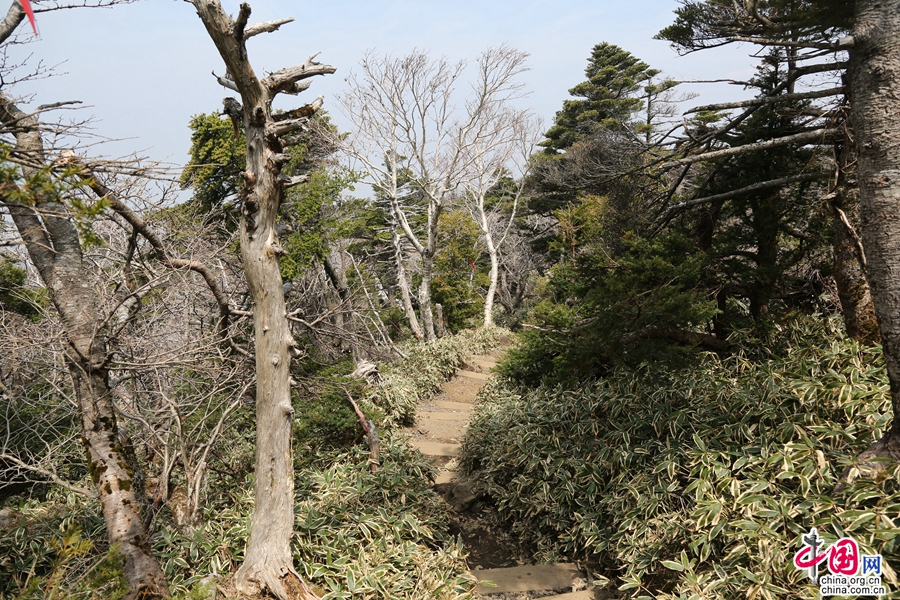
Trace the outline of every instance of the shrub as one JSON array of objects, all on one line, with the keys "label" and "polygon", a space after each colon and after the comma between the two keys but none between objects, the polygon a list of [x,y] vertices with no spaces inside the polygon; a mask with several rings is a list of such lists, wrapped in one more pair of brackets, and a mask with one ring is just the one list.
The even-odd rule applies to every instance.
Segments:
[{"label": "shrub", "polygon": [[[294,419],[294,435],[298,445],[297,460],[303,460],[306,453],[319,452],[324,448],[345,447],[361,436],[362,431],[359,420],[348,397],[357,400],[365,396],[365,382],[351,375],[355,365],[350,359],[322,366],[317,366],[310,362],[300,378],[302,389],[293,390],[295,414]],[[374,405],[366,404],[363,409],[368,419],[380,424],[384,419],[382,411]]]},{"label": "shrub", "polygon": [[[802,534],[815,526],[829,542],[848,534],[856,539],[865,553],[881,553],[888,565],[899,565],[896,518],[900,509],[900,480],[896,474],[880,480],[858,479],[841,492],[833,492],[842,471],[863,448],[880,437],[891,419],[887,381],[878,348],[864,348],[845,338],[836,321],[806,321],[777,329],[785,353],[757,363],[740,354],[724,360],[710,355],[698,366],[679,371],[645,367],[635,371],[617,370],[610,378],[574,389],[541,387],[530,392],[500,381],[487,384],[462,449],[461,464],[466,471],[479,471],[500,512],[518,535],[535,545],[539,558],[550,560],[563,556],[590,560],[609,578],[617,577],[625,596],[667,598],[805,597],[811,594],[809,580],[791,562]],[[887,566],[886,579],[896,588],[897,575]]]}]

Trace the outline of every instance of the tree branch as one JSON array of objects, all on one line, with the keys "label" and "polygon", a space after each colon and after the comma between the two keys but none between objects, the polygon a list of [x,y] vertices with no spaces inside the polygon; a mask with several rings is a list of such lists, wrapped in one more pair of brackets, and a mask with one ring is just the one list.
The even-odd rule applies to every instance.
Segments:
[{"label": "tree branch", "polygon": [[263,33],[273,32],[279,29],[282,25],[293,22],[295,19],[291,17],[282,19],[258,23],[246,26],[244,30],[244,40]]},{"label": "tree branch", "polygon": [[235,82],[230,79],[216,75],[215,71],[212,71],[212,75],[215,77],[219,84],[225,87],[234,91],[239,92],[239,90]]},{"label": "tree branch", "polygon": [[735,155],[753,151],[794,144],[804,145],[815,142],[824,142],[826,138],[836,135],[840,130],[832,128],[822,128],[797,134],[720,150],[688,156],[674,161],[663,163],[660,167],[665,169],[683,165]]},{"label": "tree branch", "polygon": [[677,329],[653,328],[646,328],[639,332],[629,333],[622,337],[622,342],[626,344],[632,343],[640,339],[655,338],[664,339],[679,343],[691,345],[699,345],[711,350],[719,352],[727,350],[729,346],[728,341],[719,339],[712,335]]},{"label": "tree branch", "polygon": [[169,256],[161,240],[142,218],[125,205],[114,191],[98,181],[90,172],[85,171],[83,175],[87,184],[98,197],[104,198],[109,202],[112,209],[123,218],[143,237],[149,242],[161,263],[172,268],[184,268],[196,272],[203,278],[217,302],[220,312],[220,331],[224,334],[229,322],[231,311],[227,298],[212,273],[205,265],[193,260],[174,258]]},{"label": "tree branch", "polygon": [[319,53],[317,52],[309,57],[304,63],[295,66],[282,69],[263,79],[261,82],[269,91],[272,98],[277,94],[293,89],[295,84],[299,81],[320,75],[333,74],[337,69],[329,65],[322,65],[314,60]]},{"label": "tree branch", "polygon": [[728,40],[732,41],[753,43],[766,46],[781,46],[786,47],[809,48],[824,50],[849,50],[853,45],[854,39],[849,36],[840,39],[836,42],[832,43],[805,42],[773,39],[745,36],[730,36]]},{"label": "tree branch", "polygon": [[240,4],[239,11],[237,19],[233,23],[232,28],[234,37],[237,42],[242,45],[245,39],[245,31],[251,12],[251,7],[245,2]]},{"label": "tree branch", "polygon": [[4,42],[13,34],[15,30],[25,17],[25,12],[21,5],[18,1],[13,1],[5,17],[0,23],[0,45]]},{"label": "tree branch", "polygon": [[96,498],[97,494],[91,490],[67,482],[58,477],[54,472],[35,466],[27,464],[11,454],[1,453],[0,459],[10,462],[23,469],[40,475],[47,478],[53,483],[60,486],[89,498]]},{"label": "tree branch", "polygon": [[694,199],[680,203],[670,207],[661,215],[660,220],[666,220],[673,214],[684,209],[706,203],[727,200],[761,190],[774,188],[798,182],[810,181],[829,178],[833,176],[833,172],[827,171],[801,174],[758,183],[731,191]]},{"label": "tree branch", "polygon": [[729,109],[763,105],[770,103],[791,101],[826,97],[838,95],[844,92],[844,86],[822,90],[799,93],[760,97],[744,101],[715,104],[700,106],[692,108],[684,112],[685,115],[704,111],[716,111]]}]

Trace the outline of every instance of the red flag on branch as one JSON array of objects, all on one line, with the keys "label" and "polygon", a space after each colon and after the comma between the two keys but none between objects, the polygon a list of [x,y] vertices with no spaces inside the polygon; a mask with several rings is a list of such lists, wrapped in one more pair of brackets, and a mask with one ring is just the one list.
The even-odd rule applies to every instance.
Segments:
[{"label": "red flag on branch", "polygon": [[25,12],[32,27],[35,36],[39,35],[36,28],[35,16],[29,0],[19,0],[21,5]]}]

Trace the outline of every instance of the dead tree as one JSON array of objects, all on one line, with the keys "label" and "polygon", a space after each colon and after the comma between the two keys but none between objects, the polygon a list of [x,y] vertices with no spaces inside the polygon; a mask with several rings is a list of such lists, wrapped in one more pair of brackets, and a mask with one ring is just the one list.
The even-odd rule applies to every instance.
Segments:
[{"label": "dead tree", "polygon": [[218,0],[191,0],[226,66],[226,75],[217,78],[220,83],[240,94],[247,147],[247,160],[241,197],[240,243],[245,275],[252,301],[256,348],[257,408],[257,434],[254,511],[245,560],[235,576],[238,591],[248,594],[267,592],[279,598],[315,598],[294,568],[290,546],[293,524],[293,465],[291,449],[291,428],[293,409],[291,405],[289,369],[293,342],[286,311],[278,258],[283,252],[276,231],[276,218],[286,188],[304,182],[305,176],[282,177],[281,168],[289,159],[281,136],[298,131],[322,104],[321,99],[300,109],[294,118],[277,121],[272,116],[272,101],[280,93],[296,94],[309,86],[308,78],[335,72],[334,68],[314,61],[315,54],[302,64],[277,71],[262,79],[257,77],[248,60],[246,40],[254,35],[274,31],[292,19],[249,25],[250,5],[243,3],[236,18],[232,19],[222,8]]},{"label": "dead tree", "polygon": [[[460,100],[458,109],[455,89],[464,74],[466,62],[451,64],[447,59],[433,60],[424,52],[416,51],[404,57],[380,57],[369,54],[361,62],[362,72],[349,78],[349,89],[341,99],[341,110],[354,122],[355,130],[349,138],[336,141],[359,164],[373,188],[391,203],[391,216],[418,256],[420,273],[419,306],[425,340],[435,339],[431,292],[435,255],[438,250],[438,229],[441,216],[463,181],[476,144],[481,142],[496,124],[495,118],[502,113],[498,107],[521,95],[522,86],[514,80],[524,69],[525,55],[507,47],[497,47],[484,52],[478,62],[479,75],[467,96]],[[405,206],[402,201],[410,196],[424,198],[425,222],[421,232],[414,228],[412,214],[419,207]]]},{"label": "dead tree", "polygon": [[[460,140],[460,144],[465,150],[465,171],[461,181],[463,203],[479,228],[490,259],[489,284],[485,299],[483,326],[490,327],[493,323],[493,309],[499,281],[500,265],[500,250],[508,235],[516,217],[530,163],[529,158],[541,135],[541,121],[528,111],[516,109],[508,103],[509,99],[502,97],[484,107],[484,116],[478,127],[465,132],[466,137]],[[499,82],[508,80],[525,69],[527,54],[504,47],[487,50],[478,58],[478,77],[475,86],[479,96],[488,96],[488,90]],[[506,177],[519,177],[509,186],[497,186]]]}]

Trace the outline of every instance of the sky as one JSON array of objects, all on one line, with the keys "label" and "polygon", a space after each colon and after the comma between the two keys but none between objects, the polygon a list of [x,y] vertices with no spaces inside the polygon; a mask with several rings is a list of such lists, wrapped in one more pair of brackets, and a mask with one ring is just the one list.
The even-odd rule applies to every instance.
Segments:
[{"label": "sky", "polygon": [[[303,62],[312,53],[322,51],[317,60],[337,67],[336,74],[314,79],[311,89],[297,97],[284,96],[275,107],[294,108],[324,94],[326,107],[343,130],[350,127],[337,112],[332,98],[343,89],[344,79],[367,50],[403,55],[416,47],[455,60],[475,58],[483,49],[504,43],[529,53],[531,69],[523,79],[531,92],[527,102],[549,127],[572,86],[585,79],[584,72],[592,47],[601,42],[615,43],[675,80],[746,79],[754,73],[750,47],[721,48],[679,57],[666,42],[651,39],[673,20],[676,0],[442,0],[332,0],[328,2],[300,2],[285,0],[251,0],[251,23],[286,17],[297,18],[278,32],[260,35],[248,41],[248,53],[257,75]],[[118,141],[90,149],[92,153],[115,157],[134,154],[179,165],[186,162],[191,140],[188,125],[191,115],[220,110],[222,97],[236,95],[218,85],[210,72],[224,73],[224,66],[192,6],[183,0],[145,0],[112,8],[67,10],[37,14],[39,40],[11,48],[12,59],[56,67],[53,77],[17,84],[10,93],[20,97],[33,96],[31,106],[78,99],[87,106],[76,113],[64,113],[65,118],[93,118],[93,134]],[[682,89],[700,94],[684,107],[748,96],[740,87],[717,84],[682,85]],[[238,0],[223,0],[225,10],[236,15]],[[27,21],[21,28],[32,39]]]}]

